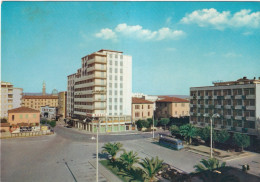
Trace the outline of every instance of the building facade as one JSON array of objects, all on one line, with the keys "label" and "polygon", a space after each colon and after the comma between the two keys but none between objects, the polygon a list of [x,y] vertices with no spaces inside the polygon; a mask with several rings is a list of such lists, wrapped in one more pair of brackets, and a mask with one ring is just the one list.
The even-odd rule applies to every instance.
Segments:
[{"label": "building facade", "polygon": [[65,91],[63,92],[59,92],[58,97],[58,113],[57,113],[59,117],[63,119],[66,118],[67,114],[67,92]]},{"label": "building facade", "polygon": [[8,113],[8,123],[10,123],[12,125],[16,125],[22,123],[27,123],[29,125],[39,125],[40,121],[40,111],[33,109],[25,107],[20,107],[18,108],[9,110]]},{"label": "building facade", "polygon": [[49,120],[56,120],[57,112],[57,108],[55,107],[51,107],[47,105],[48,106],[42,106],[40,107],[41,111],[40,109],[40,114],[42,118],[45,118]]},{"label": "building facade", "polygon": [[189,102],[188,100],[175,97],[172,97],[166,96],[162,98],[161,98],[156,101],[156,118],[163,118],[176,117],[180,117],[189,116]]},{"label": "building facade", "polygon": [[37,95],[26,95],[22,97],[22,106],[24,106],[30,108],[35,109],[39,111],[40,111],[41,107],[47,105],[51,107],[58,107],[58,96],[46,95],[41,95],[43,96]]},{"label": "building facade", "polygon": [[138,98],[134,97],[132,99],[132,121],[134,122],[138,120],[145,120],[149,118],[153,118],[154,110],[154,103],[150,101],[146,100],[142,98]]},{"label": "building facade", "polygon": [[0,118],[8,118],[8,110],[20,107],[21,105],[21,101],[23,89],[21,88],[14,88],[12,84],[9,82],[5,82],[1,81],[1,85],[0,98],[1,99],[0,101],[1,113]]},{"label": "building facade", "polygon": [[66,117],[72,117],[74,112],[74,89],[76,74],[72,74],[68,76],[67,77],[67,113]]},{"label": "building facade", "polygon": [[215,129],[226,129],[233,132],[240,132],[247,133],[253,135],[260,136],[260,79],[248,79],[245,77],[236,81],[222,82],[214,83],[214,86],[198,87],[190,87],[190,94],[191,98],[190,103],[190,123],[191,123],[197,126],[202,127],[209,125],[210,121],[209,116],[218,113],[221,117],[213,119],[213,125]]},{"label": "building facade", "polygon": [[[122,54],[123,52],[102,49],[84,57],[81,59],[82,66],[75,75],[75,79],[72,75],[68,75],[68,110],[73,110],[72,117],[79,119],[80,120],[75,122],[81,127],[88,129],[86,130],[94,131],[97,124],[97,117],[102,120],[100,128],[102,132],[130,130],[131,126],[131,105],[132,83],[132,57]],[[69,102],[69,97],[74,98],[74,102]],[[92,122],[83,122],[87,120]],[[72,95],[72,91],[74,91],[74,95]]]}]

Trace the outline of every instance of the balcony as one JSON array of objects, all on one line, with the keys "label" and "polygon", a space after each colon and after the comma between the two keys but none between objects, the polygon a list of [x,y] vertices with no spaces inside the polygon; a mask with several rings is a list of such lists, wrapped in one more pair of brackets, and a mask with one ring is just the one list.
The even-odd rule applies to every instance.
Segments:
[{"label": "balcony", "polygon": [[235,109],[242,109],[244,107],[241,105],[237,105],[236,104]]},{"label": "balcony", "polygon": [[190,104],[190,107],[194,107],[194,105],[192,104]]},{"label": "balcony", "polygon": [[223,107],[220,105],[215,105],[215,108],[220,109]]},{"label": "balcony", "polygon": [[223,97],[225,98],[223,99],[231,99],[231,95],[227,95]]},{"label": "balcony", "polygon": [[194,113],[195,112],[190,112],[190,115],[193,115]]},{"label": "balcony", "polygon": [[246,110],[255,110],[257,108],[254,106],[246,106]]},{"label": "balcony", "polygon": [[217,99],[218,96],[214,95],[213,98],[213,99]]},{"label": "balcony", "polygon": [[225,119],[231,119],[233,117],[230,115],[225,115],[225,117],[224,115]]},{"label": "balcony", "polygon": [[106,59],[103,57],[96,57],[87,61],[89,65],[90,64],[91,64],[95,62],[96,63],[100,63],[105,64],[106,63]]},{"label": "balcony", "polygon": [[256,118],[254,117],[246,117],[246,120],[249,121],[256,121]]},{"label": "balcony", "polygon": [[246,99],[255,99],[255,95],[246,95]]},{"label": "balcony", "polygon": [[235,120],[242,120],[244,118],[241,116],[235,116],[235,118],[234,116]]},{"label": "balcony", "polygon": [[225,105],[224,108],[227,109],[231,109],[231,105]]},{"label": "balcony", "polygon": [[203,114],[199,113],[197,113],[197,116],[203,116]]},{"label": "balcony", "polygon": [[205,108],[209,108],[209,105],[205,104]]},{"label": "balcony", "polygon": [[235,95],[235,99],[242,99],[242,95]]},{"label": "balcony", "polygon": [[196,105],[198,106],[196,107],[201,108],[201,105],[199,104]]},{"label": "balcony", "polygon": [[100,66],[96,65],[88,68],[87,69],[88,72],[97,71],[106,71],[106,67],[104,66]]}]

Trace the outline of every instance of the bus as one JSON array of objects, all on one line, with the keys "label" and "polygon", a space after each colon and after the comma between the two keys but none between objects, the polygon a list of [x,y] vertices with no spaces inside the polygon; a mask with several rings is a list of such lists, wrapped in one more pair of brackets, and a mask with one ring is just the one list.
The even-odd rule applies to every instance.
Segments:
[{"label": "bus", "polygon": [[181,140],[177,139],[174,138],[168,135],[163,134],[159,134],[159,144],[165,145],[174,149],[175,149],[179,150],[183,148],[183,142]]}]

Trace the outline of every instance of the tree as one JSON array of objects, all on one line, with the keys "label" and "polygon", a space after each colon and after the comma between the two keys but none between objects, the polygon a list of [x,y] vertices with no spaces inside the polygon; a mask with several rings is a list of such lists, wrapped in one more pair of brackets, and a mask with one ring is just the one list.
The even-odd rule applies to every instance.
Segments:
[{"label": "tree", "polygon": [[163,118],[160,120],[160,124],[165,126],[165,130],[166,128],[166,126],[169,122],[170,121],[169,118]]},{"label": "tree", "polygon": [[135,122],[137,126],[137,127],[140,131],[144,126],[144,120],[139,120]]},{"label": "tree", "polygon": [[[228,173],[228,169],[224,166],[226,166],[226,164],[224,161],[221,165],[220,162],[215,158],[211,158],[207,160],[203,159],[200,161],[201,163],[194,166],[196,172],[200,173],[199,176],[204,182],[239,182],[239,179],[233,175],[231,175]],[[216,172],[217,169],[220,172]]]},{"label": "tree", "polygon": [[109,143],[111,142],[107,143],[101,148],[103,148],[102,153],[106,153],[110,155],[111,155],[112,159],[111,157],[111,162],[113,162],[117,159],[115,158],[117,153],[117,152],[125,150],[122,148],[123,146],[124,145],[118,142],[119,143]]},{"label": "tree", "polygon": [[[209,142],[210,140],[210,128],[211,127],[207,126],[201,129],[197,130],[197,135],[201,137],[200,138],[206,142]],[[214,129],[212,132],[212,137],[213,141],[218,141],[218,138],[216,133]]]},{"label": "tree", "polygon": [[130,152],[126,153],[128,152],[124,152],[123,155],[122,153],[119,159],[119,161],[124,167],[127,171],[130,171],[131,167],[133,166],[133,164],[137,163],[139,161],[139,157],[136,156],[139,155],[135,152],[131,151]]},{"label": "tree", "polygon": [[145,182],[146,180],[150,182],[154,181],[155,176],[158,172],[164,168],[163,161],[164,160],[159,160],[157,155],[157,157],[155,158],[153,157],[150,159],[146,157],[146,158],[141,160],[143,161],[139,163],[143,168],[144,176]]},{"label": "tree", "polygon": [[236,133],[233,135],[233,139],[236,145],[242,148],[242,152],[244,148],[249,146],[250,144],[250,137],[244,134]]},{"label": "tree", "polygon": [[7,123],[7,119],[5,118],[1,118],[0,122],[1,120],[1,123]]},{"label": "tree", "polygon": [[176,135],[180,133],[180,130],[178,126],[174,125],[173,124],[170,128],[171,133],[172,135]]},{"label": "tree", "polygon": [[207,170],[212,171],[219,168],[224,167],[225,167],[226,163],[224,161],[221,165],[219,161],[220,160],[218,160],[215,158],[211,158],[207,160],[203,159],[199,162],[202,164],[198,164],[194,166],[196,172],[200,172],[205,171]]},{"label": "tree", "polygon": [[185,137],[186,141],[188,138],[188,143],[191,144],[192,142],[192,138],[196,137],[197,135],[197,129],[191,124],[187,124],[180,127],[180,134]]},{"label": "tree", "polygon": [[222,130],[218,132],[217,131],[217,136],[216,141],[220,143],[224,143],[229,139],[230,135],[227,131],[228,130]]}]

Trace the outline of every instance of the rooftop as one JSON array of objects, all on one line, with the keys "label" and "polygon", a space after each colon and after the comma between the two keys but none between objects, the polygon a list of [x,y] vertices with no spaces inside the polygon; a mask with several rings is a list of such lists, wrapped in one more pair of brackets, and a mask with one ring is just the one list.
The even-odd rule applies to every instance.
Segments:
[{"label": "rooftop", "polygon": [[58,96],[48,95],[40,95],[42,96],[38,95],[25,95],[21,98],[24,99],[58,99]]},{"label": "rooftop", "polygon": [[153,104],[153,102],[146,100],[142,98],[140,98],[132,97],[132,104]]},{"label": "rooftop", "polygon": [[164,96],[164,98],[160,100],[155,101],[158,102],[162,102],[177,103],[189,103],[189,101],[188,100],[175,97]]},{"label": "rooftop", "polygon": [[251,84],[260,83],[260,76],[257,80],[255,76],[253,79],[247,79],[247,77],[242,77],[244,78],[241,78],[236,81],[227,81],[225,82],[221,81],[213,82],[214,86],[221,86],[234,85],[238,85]]},{"label": "rooftop", "polygon": [[13,109],[9,110],[8,109],[8,113],[40,113],[40,111],[26,107],[20,107],[18,108]]}]

